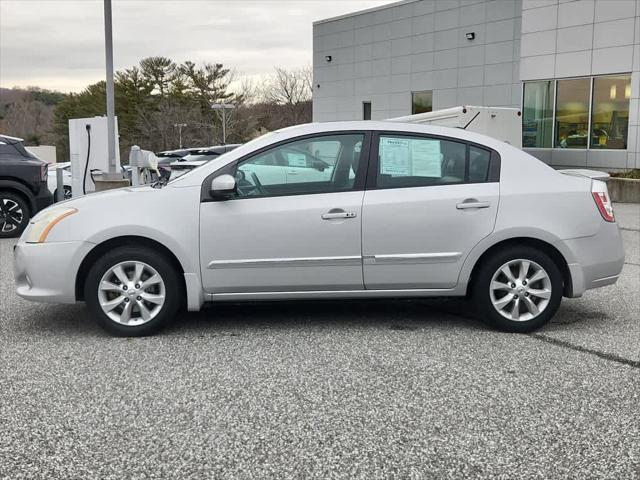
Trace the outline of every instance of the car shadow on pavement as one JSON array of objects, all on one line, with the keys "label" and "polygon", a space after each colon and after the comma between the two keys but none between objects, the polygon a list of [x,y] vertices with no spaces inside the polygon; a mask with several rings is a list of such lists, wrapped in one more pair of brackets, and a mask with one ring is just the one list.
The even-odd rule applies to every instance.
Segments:
[{"label": "car shadow on pavement", "polygon": [[[352,329],[356,328],[402,330],[411,331],[424,328],[442,329],[486,330],[491,328],[474,316],[472,303],[466,299],[441,298],[437,299],[379,300],[346,300],[255,302],[206,304],[200,312],[182,312],[162,331],[163,335],[199,332],[233,334],[241,330],[246,331],[271,329],[318,328]],[[20,319],[15,322],[15,330],[38,335],[51,335],[104,337],[109,335],[98,326],[85,305],[41,305],[36,308],[21,310]],[[556,316],[543,330],[552,331],[590,328],[610,321],[606,312],[593,311],[578,304],[564,303]]]},{"label": "car shadow on pavement", "polygon": [[567,329],[567,326],[571,325],[571,329],[579,329],[590,328],[604,324],[611,324],[612,319],[609,313],[601,310],[594,310],[592,306],[583,304],[579,301],[564,299],[558,311],[545,328],[548,330],[562,330]]},{"label": "car shadow on pavement", "polygon": [[207,304],[201,312],[183,313],[165,331],[170,334],[182,330],[189,331],[218,329],[222,331],[237,330],[319,327],[346,328],[370,328],[374,329],[387,328],[393,330],[416,330],[420,328],[450,328],[481,329],[486,328],[481,322],[472,316],[472,304],[462,299],[397,300],[345,300],[256,302]]},{"label": "car shadow on pavement", "polygon": [[[162,332],[163,336],[198,331],[229,333],[239,329],[248,330],[303,328],[324,328],[349,329],[356,328],[402,330],[412,331],[422,328],[438,328],[487,329],[483,323],[472,316],[473,308],[471,303],[463,299],[444,299],[379,300],[346,300],[253,302],[206,304],[200,312],[181,312]],[[106,337],[110,335],[98,326],[84,303],[74,305],[29,304],[18,309],[16,317],[5,326],[15,334],[26,333],[32,336]]]}]

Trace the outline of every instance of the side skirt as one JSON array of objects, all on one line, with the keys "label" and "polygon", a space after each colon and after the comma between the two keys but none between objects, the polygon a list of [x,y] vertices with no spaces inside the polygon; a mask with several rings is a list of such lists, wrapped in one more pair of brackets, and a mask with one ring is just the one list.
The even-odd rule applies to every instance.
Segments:
[{"label": "side skirt", "polygon": [[214,302],[229,301],[266,300],[286,300],[309,299],[348,299],[371,298],[411,298],[428,297],[451,296],[464,296],[465,292],[456,288],[450,289],[418,289],[396,290],[359,290],[337,291],[305,291],[271,292],[229,293],[205,294],[205,300]]}]

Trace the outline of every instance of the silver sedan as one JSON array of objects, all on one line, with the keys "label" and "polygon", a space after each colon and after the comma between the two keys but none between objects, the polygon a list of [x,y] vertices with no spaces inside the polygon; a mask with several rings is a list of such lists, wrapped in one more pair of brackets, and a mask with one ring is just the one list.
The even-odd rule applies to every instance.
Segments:
[{"label": "silver sedan", "polygon": [[621,238],[602,173],[584,170],[556,171],[519,149],[491,138],[462,130],[411,124],[376,122],[345,122],[305,125],[281,130],[256,139],[158,188],[146,187],[121,189],[74,199],[46,209],[33,219],[15,248],[15,276],[18,294],[29,300],[58,303],[86,302],[98,322],[114,335],[144,335],[154,333],[173,318],[180,307],[198,311],[205,302],[305,299],[456,296],[471,296],[482,319],[506,331],[527,332],[544,325],[556,312],[563,297],[580,297],[586,290],[615,283],[625,261]]}]

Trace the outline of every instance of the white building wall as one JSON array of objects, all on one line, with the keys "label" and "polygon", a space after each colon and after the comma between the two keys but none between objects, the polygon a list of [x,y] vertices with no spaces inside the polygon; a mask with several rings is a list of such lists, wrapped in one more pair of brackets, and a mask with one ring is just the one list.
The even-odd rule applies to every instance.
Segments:
[{"label": "white building wall", "polygon": [[[379,8],[314,23],[314,121],[362,119],[362,102],[371,101],[373,120],[411,114],[411,91],[433,90],[433,108],[438,109],[465,104],[496,106],[519,106],[521,94],[519,75],[521,0],[408,0]],[[475,32],[475,40],[466,39],[467,32]],[[331,62],[324,60],[329,54]]]},{"label": "white building wall", "polygon": [[[313,23],[314,67],[313,121],[355,120],[364,118],[362,102],[371,101],[373,120],[411,114],[411,91],[433,90],[433,110],[464,104],[521,107],[522,81],[623,73],[632,73],[628,150],[535,149],[530,152],[554,166],[575,166],[610,169],[640,168],[640,0],[405,0],[400,2]],[[475,32],[475,40],[466,40],[467,32]],[[332,57],[331,63],[325,60],[326,55]]]},{"label": "white building wall", "polygon": [[42,145],[40,146],[26,146],[25,149],[34,155],[41,160],[51,164],[56,162],[56,146],[46,146]]},{"label": "white building wall", "polygon": [[612,168],[640,168],[640,130],[639,126],[640,108],[638,100],[640,93],[640,0],[522,0],[522,23],[520,77],[523,81],[622,73],[632,73],[632,91],[630,104],[628,146],[627,151],[603,150],[577,150],[549,149],[530,151],[540,158],[557,166]]}]

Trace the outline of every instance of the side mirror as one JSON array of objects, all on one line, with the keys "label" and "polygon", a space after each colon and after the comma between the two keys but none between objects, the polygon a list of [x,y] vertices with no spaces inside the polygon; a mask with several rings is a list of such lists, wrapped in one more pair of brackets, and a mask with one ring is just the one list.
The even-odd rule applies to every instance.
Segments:
[{"label": "side mirror", "polygon": [[214,178],[211,183],[211,188],[210,192],[213,197],[225,197],[232,194],[236,192],[237,183],[234,177],[228,174],[224,174]]}]

